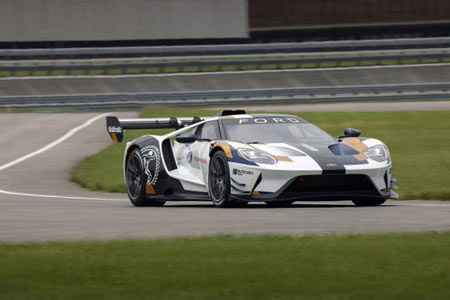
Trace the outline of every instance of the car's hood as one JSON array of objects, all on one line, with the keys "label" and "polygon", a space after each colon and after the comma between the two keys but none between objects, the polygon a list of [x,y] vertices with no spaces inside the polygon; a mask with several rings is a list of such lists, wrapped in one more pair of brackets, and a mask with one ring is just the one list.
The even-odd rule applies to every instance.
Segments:
[{"label": "car's hood", "polygon": [[318,142],[310,142],[282,143],[260,144],[253,144],[250,146],[269,153],[275,156],[287,156],[292,157],[306,155],[312,158],[320,165],[322,169],[333,173],[334,171],[339,172],[345,171],[345,165],[368,164],[367,157],[362,152],[368,147],[359,140],[361,139],[354,138],[350,139],[345,139],[342,141]]}]

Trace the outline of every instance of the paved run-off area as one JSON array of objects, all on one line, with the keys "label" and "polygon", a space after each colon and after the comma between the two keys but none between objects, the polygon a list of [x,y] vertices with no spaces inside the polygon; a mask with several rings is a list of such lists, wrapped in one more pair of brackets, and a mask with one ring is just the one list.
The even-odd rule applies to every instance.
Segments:
[{"label": "paved run-off area", "polygon": [[[217,209],[207,202],[172,202],[161,208],[134,208],[123,194],[111,194],[86,191],[69,182],[71,167],[85,156],[95,153],[109,144],[103,117],[95,119],[99,113],[65,113],[47,114],[33,113],[28,114],[2,114],[0,120],[2,146],[0,152],[0,241],[26,241],[152,237],[163,236],[215,234],[220,233],[287,233],[362,232],[403,231],[444,231],[450,229],[450,203],[434,201],[389,201],[381,207],[355,207],[349,202],[299,203],[289,208],[271,208],[258,204],[239,209]],[[22,161],[17,160],[43,147],[44,149]],[[121,113],[120,116],[133,116],[135,113]],[[93,120],[91,125],[87,120]]]}]

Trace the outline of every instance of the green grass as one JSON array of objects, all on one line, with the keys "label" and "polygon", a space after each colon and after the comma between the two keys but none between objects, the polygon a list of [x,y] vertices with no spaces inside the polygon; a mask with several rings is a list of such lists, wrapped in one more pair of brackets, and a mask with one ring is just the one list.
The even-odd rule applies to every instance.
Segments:
[{"label": "green grass", "polygon": [[87,71],[82,69],[78,69],[80,70],[71,70],[69,71],[69,75],[74,76],[80,76],[85,75]]},{"label": "green grass", "polygon": [[439,58],[424,58],[423,60],[422,58],[422,63],[428,64],[429,63],[439,63]]},{"label": "green grass", "polygon": [[362,60],[359,62],[359,66],[370,66],[377,65],[377,61],[375,60]]},{"label": "green grass", "polygon": [[0,77],[7,77],[11,76],[12,72],[10,71],[0,71]]},{"label": "green grass", "polygon": [[357,65],[357,62],[355,61],[345,61],[341,62],[339,66],[342,67],[352,67]]},{"label": "green grass", "polygon": [[390,59],[392,60],[381,60],[380,64],[383,65],[394,65],[398,64],[398,60]]},{"label": "green grass", "polygon": [[67,74],[68,72],[64,70],[53,70],[55,71],[51,71],[50,76],[63,76]]},{"label": "green grass", "polygon": [[161,72],[161,68],[145,68],[144,73],[159,73]]},{"label": "green grass", "polygon": [[188,67],[183,67],[182,72],[197,72],[199,71],[199,67],[193,66],[195,67],[191,67],[187,66]]},{"label": "green grass", "polygon": [[13,76],[18,77],[23,77],[30,76],[31,72],[29,71],[15,71],[14,73],[13,71]]},{"label": "green grass", "polygon": [[327,68],[336,67],[338,66],[338,63],[336,62],[323,62],[319,64],[319,67],[323,68]]},{"label": "green grass", "polygon": [[163,73],[177,73],[183,68],[179,67],[167,67],[163,68]]},{"label": "green grass", "polygon": [[37,243],[12,245],[0,244],[0,299],[197,299],[359,299],[450,299],[450,233],[440,233],[355,235],[293,236],[268,235],[258,236],[224,236],[136,241],[81,242],[61,243]]},{"label": "green grass", "polygon": [[142,73],[142,68],[127,68],[125,71],[126,74],[138,74]]},{"label": "green grass", "polygon": [[289,63],[285,64],[281,64],[280,67],[282,69],[293,69],[297,68],[297,64],[293,63]]},{"label": "green grass", "polygon": [[[450,186],[448,182],[450,175],[450,111],[436,112],[317,112],[295,113],[301,117],[317,125],[335,136],[342,134],[345,127],[352,127],[360,129],[363,136],[377,138],[385,142],[390,149],[394,165],[394,173],[397,177],[401,199],[435,199],[450,200]],[[92,156],[87,157],[74,167],[72,174],[72,180],[83,187],[93,190],[100,190],[112,192],[125,192],[122,171],[122,159],[125,143],[115,144]],[[141,117],[194,116],[207,116],[214,115],[214,111],[195,108],[174,108],[155,106],[144,109],[141,113]],[[148,133],[161,134],[169,132],[169,130],[127,131],[125,135],[126,140],[131,140],[140,135]]]},{"label": "green grass", "polygon": [[102,75],[104,72],[104,70],[100,69],[90,69],[92,70],[88,70],[88,75]]},{"label": "green grass", "polygon": [[119,68],[115,68],[117,69],[107,69],[106,72],[107,75],[121,75],[123,74],[123,70]]},{"label": "green grass", "polygon": [[[0,71],[0,77],[6,77],[41,76],[88,75],[99,75],[103,74],[112,75],[131,74],[166,73],[195,72],[205,72],[251,70],[260,70],[308,68],[321,68],[340,67],[363,66],[386,65],[409,64],[419,64],[442,63],[450,62],[450,58],[403,59],[397,60],[371,60],[369,59],[360,61],[352,60],[352,57],[348,57],[348,61],[329,61],[295,64],[291,63],[279,64],[255,64],[254,60],[275,59],[312,58],[335,58],[335,56],[307,55],[308,56],[296,55],[290,55],[280,56],[277,55],[273,56],[254,56],[232,57],[208,57],[185,59],[155,59],[145,61],[147,62],[193,62],[191,63],[206,61],[224,61],[241,60],[248,61],[248,64],[242,65],[233,65],[223,66],[219,65],[207,66],[198,66],[175,67],[155,68],[157,67],[140,68],[111,69],[106,61],[97,61],[98,69],[91,70],[87,69],[47,71],[43,70],[29,71],[25,70],[21,71],[12,71],[6,70]],[[130,63],[126,61],[122,63]]]}]

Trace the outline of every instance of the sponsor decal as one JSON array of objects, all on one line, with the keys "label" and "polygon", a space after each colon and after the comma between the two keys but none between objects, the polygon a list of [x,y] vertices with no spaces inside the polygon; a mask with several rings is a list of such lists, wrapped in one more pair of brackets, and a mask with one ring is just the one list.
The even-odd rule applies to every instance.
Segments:
[{"label": "sponsor decal", "polygon": [[198,162],[205,164],[207,163],[207,160],[199,157],[194,157],[194,159],[197,163]]},{"label": "sponsor decal", "polygon": [[108,132],[113,133],[122,133],[122,128],[120,127],[112,126],[108,126]]},{"label": "sponsor decal", "polygon": [[193,156],[192,152],[188,152],[186,158],[187,162],[190,163],[192,162]]},{"label": "sponsor decal", "polygon": [[234,169],[232,171],[233,175],[239,175],[237,176],[248,175],[254,175],[254,172],[250,170]]},{"label": "sponsor decal", "polygon": [[335,163],[327,163],[326,166],[329,167],[334,167],[332,168],[339,166]]},{"label": "sponsor decal", "polygon": [[148,177],[147,182],[147,184],[155,185],[157,182],[160,170],[160,159],[161,157],[159,148],[155,145],[150,145],[143,147],[141,150],[141,154],[143,158],[144,162],[145,169],[145,173]]}]

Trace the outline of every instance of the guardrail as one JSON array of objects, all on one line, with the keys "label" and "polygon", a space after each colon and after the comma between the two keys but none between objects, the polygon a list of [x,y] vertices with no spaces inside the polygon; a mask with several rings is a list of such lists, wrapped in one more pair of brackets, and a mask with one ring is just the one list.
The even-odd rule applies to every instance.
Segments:
[{"label": "guardrail", "polygon": [[353,51],[371,50],[437,48],[445,48],[450,47],[450,37],[442,37],[438,38],[398,39],[370,40],[336,41],[318,42],[290,43],[254,44],[220,45],[184,46],[164,46],[142,47],[113,47],[91,48],[29,49],[0,49],[0,60],[29,60],[52,59],[74,59],[97,58],[156,57],[195,56],[235,55],[256,54],[291,53],[314,52]]},{"label": "guardrail", "polygon": [[156,62],[130,63],[122,64],[103,64],[49,65],[18,65],[0,66],[0,77],[19,76],[57,76],[72,75],[72,71],[76,71],[77,75],[107,75],[130,74],[163,73],[192,72],[228,71],[243,70],[288,69],[319,67],[335,67],[402,64],[439,63],[450,63],[450,51],[441,53],[423,54],[379,55],[335,57],[298,58],[266,59],[226,60],[207,60]]},{"label": "guardrail", "polygon": [[25,108],[48,107],[75,107],[80,108],[111,107],[136,107],[155,104],[193,106],[237,104],[284,103],[320,102],[341,101],[367,101],[371,100],[382,101],[390,100],[439,99],[450,99],[450,83],[436,83],[432,84],[384,85],[325,87],[290,88],[245,90],[210,91],[190,92],[150,93],[89,94],[34,96],[0,96],[0,108]]}]

